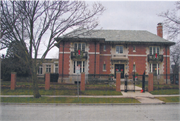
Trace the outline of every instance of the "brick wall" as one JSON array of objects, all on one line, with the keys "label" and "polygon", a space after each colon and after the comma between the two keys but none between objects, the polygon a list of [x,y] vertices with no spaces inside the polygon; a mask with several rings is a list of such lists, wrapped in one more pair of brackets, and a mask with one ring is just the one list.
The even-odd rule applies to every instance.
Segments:
[{"label": "brick wall", "polygon": [[[69,70],[70,66],[69,67],[70,61],[69,63],[70,57],[70,42],[65,42],[64,45],[64,52],[63,49],[63,43],[62,41],[59,45],[59,74],[63,74],[61,73],[65,74],[69,74]],[[64,61],[63,58],[63,51],[64,53]]]},{"label": "brick wall", "polygon": [[[111,56],[100,56],[100,64],[99,68],[100,70],[100,74],[110,74],[111,72],[110,73],[111,60]],[[103,71],[103,64],[106,64],[106,71]]]},{"label": "brick wall", "polygon": [[132,74],[133,70],[133,66],[135,63],[136,67],[136,72],[140,75],[142,75],[146,69],[146,57],[140,57],[142,56],[137,57],[137,56],[132,57],[133,56],[129,57],[129,74]]},{"label": "brick wall", "polygon": [[[167,71],[167,74],[170,74],[170,47],[168,46],[167,48],[165,47],[163,48],[163,71],[164,73],[163,74],[166,74]],[[167,77],[167,79],[170,79],[170,76]],[[166,52],[167,52],[167,56],[166,56]],[[163,77],[166,78],[166,77]],[[166,50],[167,49],[167,50]],[[167,68],[166,67],[167,67]]]},{"label": "brick wall", "polygon": [[[90,51],[89,56],[89,69],[88,73],[91,74],[95,74],[93,73],[99,74],[99,67],[100,61],[99,63],[100,57],[100,53],[99,55],[100,51],[100,44],[98,43],[96,43],[96,47],[94,42],[90,42],[89,45],[89,53]],[[96,55],[95,53],[96,51]]]},{"label": "brick wall", "polygon": [[142,75],[146,69],[146,63],[147,59],[146,52],[146,46],[142,45],[135,45],[136,49],[135,48],[135,52],[133,52],[133,45],[129,45],[129,53],[127,54],[131,54],[129,56],[129,74],[132,74],[133,70],[133,66],[135,63],[136,67],[136,72],[140,75]]},{"label": "brick wall", "polygon": [[146,53],[146,46],[144,45],[134,45],[136,49],[135,48],[135,52],[133,52],[133,45],[129,45],[128,48],[129,46],[129,53],[127,54],[140,54],[145,55]]}]

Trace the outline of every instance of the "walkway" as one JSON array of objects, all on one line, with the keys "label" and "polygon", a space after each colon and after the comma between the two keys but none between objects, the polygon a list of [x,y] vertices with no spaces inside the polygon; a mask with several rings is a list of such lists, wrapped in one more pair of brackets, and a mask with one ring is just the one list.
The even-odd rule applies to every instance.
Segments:
[{"label": "walkway", "polygon": [[142,88],[137,86],[135,86],[135,92],[131,90],[134,90],[134,85],[129,85],[128,84],[127,89],[132,91],[124,92],[124,91],[125,86],[123,85],[120,86],[121,90],[124,90],[121,92],[124,97],[129,97],[137,99],[139,102],[144,103],[154,103],[159,104],[160,102],[160,104],[164,103],[164,102],[155,98],[154,95],[150,94],[149,92],[141,93]]}]

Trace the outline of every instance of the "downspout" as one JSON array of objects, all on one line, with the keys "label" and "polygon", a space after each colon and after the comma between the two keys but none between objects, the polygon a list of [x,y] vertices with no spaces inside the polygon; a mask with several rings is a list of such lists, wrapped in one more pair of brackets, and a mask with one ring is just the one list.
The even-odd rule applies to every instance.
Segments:
[{"label": "downspout", "polygon": [[166,85],[167,83],[167,45],[166,47]]},{"label": "downspout", "polygon": [[95,43],[95,55],[94,68],[94,76],[96,73],[96,41]]},{"label": "downspout", "polygon": [[63,82],[63,77],[64,71],[63,73],[64,65],[64,40],[63,43],[63,54],[62,67],[62,78],[61,82]]}]

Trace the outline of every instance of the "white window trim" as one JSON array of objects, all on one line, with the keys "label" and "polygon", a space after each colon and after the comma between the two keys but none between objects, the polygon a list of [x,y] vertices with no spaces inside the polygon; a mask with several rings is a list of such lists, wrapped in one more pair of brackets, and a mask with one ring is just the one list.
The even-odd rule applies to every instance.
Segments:
[{"label": "white window trim", "polygon": [[[45,70],[46,68],[46,73],[49,73],[51,73],[52,69],[52,65],[50,64],[47,64],[46,64],[45,68],[46,66]],[[50,65],[48,68],[48,72],[47,71],[47,65],[48,67]],[[51,69],[50,70],[50,72],[49,72],[49,68]]]},{"label": "white window trim", "polygon": [[81,45],[81,51],[82,49],[82,44],[85,44],[85,52],[86,50],[86,43],[82,42],[75,42],[73,45],[74,47],[73,48],[75,49],[75,44],[77,44],[77,51],[78,49],[78,44],[80,43]]},{"label": "white window trim", "polygon": [[[116,45],[115,48],[115,53],[120,55],[123,54],[124,54],[124,46],[123,45]],[[116,53],[116,47],[119,46],[119,47],[122,46],[123,48],[123,53]]]},{"label": "white window trim", "polygon": [[[136,64],[133,64],[133,72],[136,72]],[[135,70],[134,68],[135,65]]]},{"label": "white window trim", "polygon": [[[85,64],[86,66],[85,61],[82,61],[81,62],[81,72],[79,73],[82,73],[83,71],[83,62],[84,62],[84,73],[86,69],[85,68]],[[75,69],[75,73],[74,72],[74,62],[75,62],[75,68],[77,67],[77,61],[74,61],[73,62],[73,74],[75,74],[76,74],[76,69]]]},{"label": "white window trim", "polygon": [[[159,75],[160,73],[160,66],[158,62],[156,65],[156,74]],[[150,73],[153,73],[153,63],[150,63]],[[159,71],[158,72],[158,70],[159,70]]]},{"label": "white window trim", "polygon": [[[43,75],[43,66],[41,64],[38,69],[38,75]],[[39,73],[39,69],[41,68],[42,69],[42,73]]]},{"label": "white window trim", "polygon": [[[136,46],[134,46],[133,47],[133,52],[136,52]],[[135,50],[134,48],[135,47]]]},{"label": "white window trim", "polygon": [[[160,53],[160,46],[149,46],[149,55],[150,53],[150,47],[152,47],[152,54],[153,56],[156,52],[157,54],[157,48],[159,48],[159,55]],[[155,47],[155,52],[153,51],[153,47]]]},{"label": "white window trim", "polygon": [[[106,71],[106,65],[107,64],[103,64],[103,71]],[[105,65],[105,69],[104,70],[104,65]]]},{"label": "white window trim", "polygon": [[58,63],[54,63],[54,74],[56,71],[55,72],[56,68],[56,64],[58,64],[57,68],[58,70],[57,74],[58,72],[59,74],[59,64]]},{"label": "white window trim", "polygon": [[103,46],[103,51],[106,51],[106,45]]}]

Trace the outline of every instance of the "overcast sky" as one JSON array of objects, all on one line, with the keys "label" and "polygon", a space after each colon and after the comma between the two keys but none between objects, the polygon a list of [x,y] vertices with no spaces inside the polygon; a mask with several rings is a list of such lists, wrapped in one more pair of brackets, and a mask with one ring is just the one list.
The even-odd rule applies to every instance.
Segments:
[{"label": "overcast sky", "polygon": [[[171,10],[175,8],[175,1],[159,1],[161,2],[153,1],[125,1],[127,2],[121,1],[101,1],[99,0],[99,1],[106,9],[106,10],[99,18],[99,26],[98,28],[106,29],[121,30],[146,30],[154,34],[157,34],[156,31],[157,24],[160,22],[163,22],[164,18],[158,16],[158,14],[163,13],[161,12],[166,12],[167,10]],[[56,46],[55,48],[51,50],[48,54],[47,58],[58,58],[58,49]],[[94,1],[89,1],[86,3],[91,3]],[[166,35],[164,38],[166,39]]]},{"label": "overcast sky", "polygon": [[[106,10],[99,18],[99,26],[98,28],[106,29],[119,30],[146,30],[154,34],[157,34],[157,24],[164,21],[164,18],[163,18],[157,15],[168,10],[171,10],[175,8],[175,1],[158,1],[160,2],[154,1],[101,1],[103,0],[99,1],[106,9]],[[47,57],[50,58],[58,57],[58,48],[54,48],[49,54]],[[91,3],[94,1],[89,1],[87,3]],[[167,39],[165,35],[164,37],[166,39]]]}]

